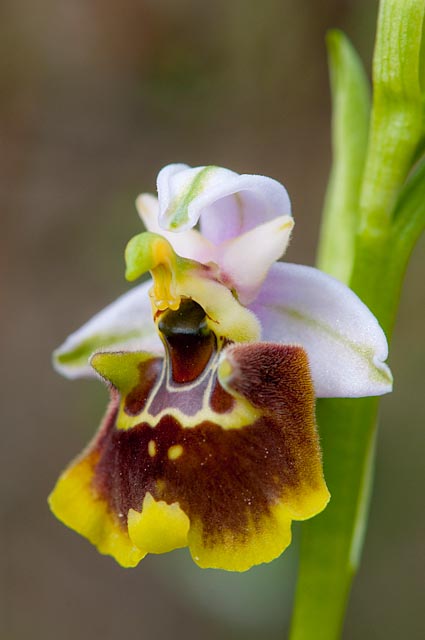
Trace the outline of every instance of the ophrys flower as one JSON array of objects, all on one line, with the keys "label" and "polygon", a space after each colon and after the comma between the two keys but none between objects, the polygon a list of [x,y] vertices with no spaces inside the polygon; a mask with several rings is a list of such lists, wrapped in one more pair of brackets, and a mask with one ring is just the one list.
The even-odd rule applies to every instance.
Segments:
[{"label": "ophrys flower", "polygon": [[310,518],[326,506],[329,496],[323,477],[314,413],[315,396],[377,395],[391,390],[386,339],[373,315],[347,287],[312,268],[275,262],[285,251],[293,225],[287,193],[281,184],[262,176],[242,176],[218,167],[189,168],[185,165],[169,165],[158,176],[158,197],[140,195],[137,206],[148,231],[132,239],[126,249],[127,278],[133,280],[150,270],[153,279],[128,292],[74,334],[55,353],[56,367],[71,378],[95,370],[111,388],[111,403],[102,426],[87,450],[63,473],[49,501],[57,517],[92,541],[102,553],[112,554],[123,566],[135,566],[148,553],[160,553],[187,545],[199,566],[241,570],[277,557],[290,542],[290,521]]}]

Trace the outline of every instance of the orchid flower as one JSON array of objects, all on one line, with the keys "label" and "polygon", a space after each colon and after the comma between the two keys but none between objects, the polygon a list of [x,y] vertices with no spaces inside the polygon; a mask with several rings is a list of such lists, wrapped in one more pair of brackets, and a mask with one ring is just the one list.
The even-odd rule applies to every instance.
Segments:
[{"label": "orchid flower", "polygon": [[392,376],[385,362],[388,353],[387,340],[375,317],[348,287],[312,267],[277,262],[288,245],[293,225],[288,194],[279,182],[259,175],[242,175],[214,166],[193,168],[174,163],[161,170],[158,177],[158,198],[147,194],[140,195],[136,205],[147,230],[130,240],[126,250],[127,277],[131,282],[150,270],[151,279],[132,289],[70,336],[54,354],[55,368],[70,378],[97,374],[110,388],[111,402],[100,429],[87,449],[64,471],[48,501],[56,517],[94,543],[100,552],[111,555],[123,566],[134,566],[148,553],[160,553],[187,546],[198,566],[240,571],[278,557],[291,541],[291,521],[308,519],[324,509],[330,497],[323,476],[320,450],[315,420],[315,397],[354,397],[385,394],[391,390]]}]

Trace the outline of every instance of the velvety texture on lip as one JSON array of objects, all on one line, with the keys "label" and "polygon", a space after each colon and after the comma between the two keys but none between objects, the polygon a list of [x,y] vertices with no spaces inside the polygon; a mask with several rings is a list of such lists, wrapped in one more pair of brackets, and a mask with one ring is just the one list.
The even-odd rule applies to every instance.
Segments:
[{"label": "velvety texture on lip", "polygon": [[[135,511],[143,516],[146,496],[161,504],[177,506],[190,522],[187,542],[197,562],[202,565],[243,570],[255,563],[271,559],[280,553],[290,541],[290,520],[306,518],[321,510],[327,504],[328,494],[322,475],[320,454],[314,416],[314,394],[305,353],[300,347],[265,344],[230,345],[224,346],[218,367],[206,372],[211,378],[211,384],[176,383],[173,376],[160,371],[160,359],[146,359],[138,365],[139,381],[121,398],[119,389],[112,386],[112,402],[106,420],[86,455],[85,473],[90,469],[84,489],[94,503],[102,503],[117,536],[128,540],[128,514]],[[196,423],[189,427],[181,423],[181,411],[173,407],[156,415],[146,412],[146,404],[153,391],[159,399],[163,392],[168,400],[170,383],[176,388],[190,387],[194,405],[200,408]],[[239,414],[234,412],[234,421],[228,429],[221,426],[222,417],[246,402],[246,410],[253,419],[238,424]],[[63,517],[52,495],[52,504],[56,515],[85,535],[78,510]],[[71,494],[76,472],[79,479],[80,459],[73,472],[65,472],[58,491]],[[128,428],[121,428],[119,420],[120,412],[128,413],[131,406],[132,422]],[[96,359],[109,358],[124,359],[126,354],[99,354]],[[274,526],[275,530],[273,546],[267,541]],[[119,553],[111,553],[120,561],[121,546]],[[143,555],[151,549],[139,549]],[[180,319],[174,311],[174,322]],[[131,563],[126,555],[123,563]],[[285,516],[276,515],[279,509]],[[192,327],[193,334],[200,329]]]}]

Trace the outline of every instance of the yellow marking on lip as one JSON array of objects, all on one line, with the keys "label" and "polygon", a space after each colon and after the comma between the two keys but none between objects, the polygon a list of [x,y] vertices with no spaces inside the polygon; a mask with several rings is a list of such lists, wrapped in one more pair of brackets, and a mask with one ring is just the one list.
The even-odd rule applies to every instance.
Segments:
[{"label": "yellow marking on lip", "polygon": [[148,450],[149,456],[153,458],[156,455],[157,451],[156,444],[154,440],[150,440],[148,444]]},{"label": "yellow marking on lip", "polygon": [[220,381],[224,382],[230,379],[233,373],[233,369],[232,365],[227,358],[223,358],[219,364],[218,369],[218,374]]},{"label": "yellow marking on lip", "polygon": [[128,513],[128,532],[131,542],[143,553],[164,553],[179,548],[187,546],[187,537],[190,526],[189,518],[181,508],[178,502],[168,504],[163,501],[156,501],[148,491],[144,499],[141,513],[136,511],[131,508]]},{"label": "yellow marking on lip", "polygon": [[168,449],[168,453],[167,453],[169,460],[175,460],[179,458],[183,453],[183,448],[181,445],[177,444],[172,446]]},{"label": "yellow marking on lip", "polygon": [[[188,429],[195,428],[202,422],[210,422],[219,425],[223,430],[232,429],[240,429],[253,423],[264,413],[260,410],[255,408],[248,401],[241,397],[239,397],[233,409],[226,413],[218,413],[214,411],[209,407],[205,406],[193,415],[188,415],[179,409],[171,406],[163,409],[157,414],[153,415],[148,411],[144,410],[139,414],[135,416],[131,416],[125,413],[122,408],[117,418],[116,428],[120,430],[127,430],[133,428],[139,424],[144,423],[154,428],[158,425],[163,417],[170,416],[176,419],[183,427]],[[125,404],[122,400],[121,407]]]},{"label": "yellow marking on lip", "polygon": [[[163,417],[172,415],[185,429],[195,428],[202,422],[209,422],[220,425],[223,430],[238,429],[251,424],[261,417],[263,412],[252,405],[245,399],[237,396],[231,389],[227,389],[224,383],[223,387],[237,400],[232,411],[224,413],[218,413],[209,406],[213,386],[215,379],[214,372],[216,365],[212,364],[211,371],[200,377],[200,381],[203,382],[205,375],[210,375],[211,379],[203,395],[202,408],[192,415],[188,415],[177,407],[169,406],[154,414],[150,413],[150,408],[156,396],[160,392],[166,373],[166,368],[164,367],[161,374],[152,390],[149,398],[142,412],[136,415],[130,415],[125,412],[125,397],[121,398],[120,408],[116,424],[118,430],[128,430],[141,423],[145,423],[154,428],[159,424]],[[219,381],[223,372],[224,376],[223,382],[232,375],[233,369],[232,365],[226,357],[219,363]],[[195,389],[200,382],[185,385],[185,389]],[[174,388],[167,387],[167,392],[178,392],[178,387]]]}]

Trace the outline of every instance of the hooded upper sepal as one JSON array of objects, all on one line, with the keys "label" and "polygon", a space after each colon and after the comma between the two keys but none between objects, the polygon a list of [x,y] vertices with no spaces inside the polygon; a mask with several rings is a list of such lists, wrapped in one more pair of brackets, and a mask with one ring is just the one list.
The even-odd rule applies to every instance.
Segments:
[{"label": "hooded upper sepal", "polygon": [[[150,194],[141,194],[137,200],[138,211],[148,230],[165,237],[179,255],[196,260],[202,264],[216,263],[221,282],[235,291],[242,304],[247,304],[254,299],[272,263],[283,255],[286,249],[293,224],[287,192],[281,184],[271,178],[255,175],[240,175],[226,169],[214,166],[193,168],[179,164],[166,166],[158,175],[158,190],[159,202]],[[199,220],[201,233],[193,228]]]},{"label": "hooded upper sepal", "polygon": [[251,229],[278,216],[290,214],[290,202],[286,189],[274,179],[258,175],[238,174],[227,169],[215,166],[190,167],[183,164],[172,164],[163,168],[158,175],[157,181],[159,204],[159,223],[163,229],[175,231],[184,231],[195,226],[199,219],[203,236],[216,245],[242,234]]}]

